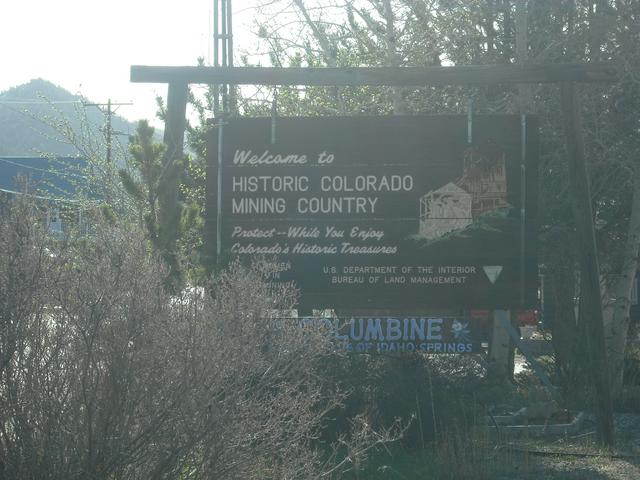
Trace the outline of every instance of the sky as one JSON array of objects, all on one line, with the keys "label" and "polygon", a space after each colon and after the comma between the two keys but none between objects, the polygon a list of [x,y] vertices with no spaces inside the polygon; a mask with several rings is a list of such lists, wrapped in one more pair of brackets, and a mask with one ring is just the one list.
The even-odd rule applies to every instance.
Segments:
[{"label": "sky", "polygon": [[[94,102],[133,102],[133,105],[119,106],[117,114],[133,121],[143,118],[153,120],[156,110],[155,95],[166,97],[166,84],[134,84],[129,81],[130,65],[195,65],[198,57],[212,58],[212,0],[0,0],[0,93],[35,78],[43,78],[72,92],[81,94]],[[253,0],[235,0],[233,4],[236,56],[244,49],[250,49],[255,40],[250,31]]]}]

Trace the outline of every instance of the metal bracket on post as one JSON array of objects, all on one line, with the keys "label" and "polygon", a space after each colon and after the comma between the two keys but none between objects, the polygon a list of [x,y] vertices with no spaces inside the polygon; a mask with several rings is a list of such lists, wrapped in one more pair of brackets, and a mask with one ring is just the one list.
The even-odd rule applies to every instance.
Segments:
[{"label": "metal bracket on post", "polygon": [[473,124],[474,104],[474,100],[471,95],[468,100],[467,119],[467,141],[469,148],[473,142]]},{"label": "metal bracket on post", "polygon": [[278,89],[274,88],[272,104],[271,109],[271,145],[275,145],[277,140],[277,118],[278,114],[277,103],[277,90]]}]

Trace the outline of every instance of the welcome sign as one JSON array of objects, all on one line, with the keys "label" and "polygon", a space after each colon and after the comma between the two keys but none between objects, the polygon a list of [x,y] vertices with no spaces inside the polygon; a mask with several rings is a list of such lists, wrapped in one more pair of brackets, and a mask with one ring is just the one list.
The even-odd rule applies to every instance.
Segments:
[{"label": "welcome sign", "polygon": [[[317,308],[380,308],[467,307],[508,308],[535,304],[537,273],[535,253],[535,228],[537,129],[535,119],[529,118],[524,129],[518,116],[474,116],[472,145],[468,143],[467,116],[409,117],[319,118],[278,118],[274,129],[270,119],[231,119],[221,131],[211,131],[208,144],[207,209],[208,239],[219,239],[219,245],[209,245],[210,249],[220,248],[223,254],[247,259],[261,257],[275,260],[274,281],[295,282],[301,292],[301,304]],[[221,149],[222,158],[218,169],[218,153]]]}]

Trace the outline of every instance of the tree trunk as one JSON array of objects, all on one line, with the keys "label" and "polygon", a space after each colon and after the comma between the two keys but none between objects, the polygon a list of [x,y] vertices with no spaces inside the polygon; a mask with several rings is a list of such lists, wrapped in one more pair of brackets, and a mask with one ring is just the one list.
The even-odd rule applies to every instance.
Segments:
[{"label": "tree trunk", "polygon": [[[302,0],[293,0],[293,2],[311,30],[322,51],[324,57],[328,67],[333,68],[337,67],[336,51],[327,35],[311,17],[307,9]],[[340,115],[345,115],[347,110],[345,101],[342,95],[342,90],[338,87],[333,87],[333,95],[337,102]]]},{"label": "tree trunk", "polygon": [[607,299],[611,298],[611,302],[605,307],[605,329],[613,398],[617,398],[621,393],[623,384],[624,356],[630,321],[631,292],[638,267],[638,260],[640,245],[640,167],[634,167],[632,208],[630,215],[628,231],[621,272],[606,295]]},{"label": "tree trunk", "polygon": [[[397,50],[397,34],[395,26],[395,19],[390,0],[383,0],[384,10],[384,14],[386,26],[385,29],[385,39],[387,50],[387,65],[396,68],[400,66]],[[402,89],[399,87],[392,87],[392,91],[393,111],[395,115],[401,115],[406,113],[405,103],[402,96]]]}]

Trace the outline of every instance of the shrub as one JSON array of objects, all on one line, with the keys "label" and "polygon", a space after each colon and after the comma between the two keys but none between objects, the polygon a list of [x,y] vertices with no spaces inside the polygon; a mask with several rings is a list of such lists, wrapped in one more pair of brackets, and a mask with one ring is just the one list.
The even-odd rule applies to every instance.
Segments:
[{"label": "shrub", "polygon": [[97,221],[91,237],[49,238],[32,201],[20,198],[0,219],[0,427],[0,477],[25,479],[202,478],[295,478],[304,472],[307,479],[331,467],[317,441],[326,412],[340,404],[344,396],[321,379],[319,366],[335,356],[324,331],[273,316],[275,310],[291,307],[294,293],[265,283],[261,271],[234,264],[205,288],[185,290],[178,295],[168,295],[163,285],[166,272],[161,259],[152,253],[142,231],[134,225]]}]

